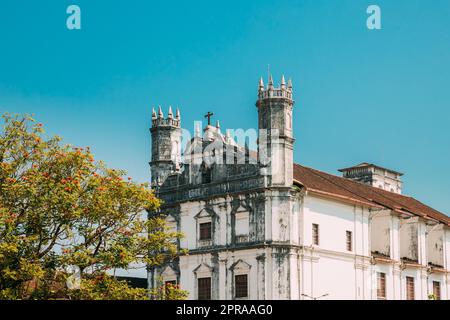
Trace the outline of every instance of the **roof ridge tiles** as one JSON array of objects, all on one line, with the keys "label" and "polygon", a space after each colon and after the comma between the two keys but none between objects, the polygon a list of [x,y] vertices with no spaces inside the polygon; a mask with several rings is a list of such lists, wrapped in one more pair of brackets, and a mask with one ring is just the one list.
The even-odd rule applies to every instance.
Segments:
[{"label": "roof ridge tiles", "polygon": [[429,217],[440,221],[450,225],[450,217],[443,213],[425,204],[411,196],[394,193],[365,184],[312,168],[295,163],[294,166],[294,178],[307,188],[313,189],[338,196],[350,197],[348,195],[357,196],[355,200],[362,199],[371,203],[382,206],[389,209],[405,212],[410,212],[415,215],[423,217]]}]

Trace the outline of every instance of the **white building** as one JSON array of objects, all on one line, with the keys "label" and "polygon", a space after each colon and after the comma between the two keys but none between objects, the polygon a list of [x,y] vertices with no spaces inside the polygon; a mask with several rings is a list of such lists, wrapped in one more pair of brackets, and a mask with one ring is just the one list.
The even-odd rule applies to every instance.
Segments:
[{"label": "white building", "polygon": [[439,299],[450,299],[450,218],[412,198],[401,194],[401,173],[365,163],[351,168],[342,169],[345,178],[329,174],[293,163],[292,109],[294,105],[291,81],[286,84],[283,78],[279,87],[275,87],[271,76],[267,87],[260,81],[257,100],[259,141],[257,153],[239,145],[228,135],[223,135],[218,126],[207,125],[202,136],[198,134],[190,140],[182,163],[180,151],[181,142],[180,115],[178,111],[174,118],[171,109],[166,119],[161,110],[152,114],[152,183],[164,204],[160,212],[149,214],[165,214],[170,227],[184,232],[185,237],[180,243],[180,247],[189,249],[189,254],[162,267],[149,270],[148,277],[149,287],[155,287],[168,282],[176,282],[189,292],[189,299],[426,299],[432,294]]}]

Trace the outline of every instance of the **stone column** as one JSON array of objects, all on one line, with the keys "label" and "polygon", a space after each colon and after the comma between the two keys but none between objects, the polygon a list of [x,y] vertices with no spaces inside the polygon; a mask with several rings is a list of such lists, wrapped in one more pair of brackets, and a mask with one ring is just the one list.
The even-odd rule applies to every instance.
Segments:
[{"label": "stone column", "polygon": [[227,273],[227,260],[226,253],[220,253],[219,256],[219,282],[218,280],[219,286],[219,293],[218,298],[221,300],[225,300],[230,299],[232,298],[228,296],[228,289],[230,285],[227,280],[228,280]]},{"label": "stone column", "polygon": [[266,293],[265,295],[266,287],[265,269],[266,257],[264,253],[265,252],[259,252],[256,258],[257,262],[257,284],[256,282],[257,288],[257,299],[260,300],[265,300],[266,298]]}]

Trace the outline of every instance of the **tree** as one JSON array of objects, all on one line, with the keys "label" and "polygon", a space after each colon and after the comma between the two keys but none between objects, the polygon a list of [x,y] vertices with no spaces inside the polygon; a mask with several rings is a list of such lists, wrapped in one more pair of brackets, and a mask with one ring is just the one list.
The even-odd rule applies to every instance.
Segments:
[{"label": "tree", "polygon": [[[179,255],[176,243],[181,234],[169,231],[163,218],[144,219],[146,210],[155,211],[161,204],[147,184],[136,183],[129,177],[124,179],[125,171],[110,169],[102,162],[96,162],[89,148],[76,148],[69,145],[62,145],[58,136],[45,140],[43,126],[28,116],[12,116],[5,113],[3,117],[3,129],[0,133],[0,299],[53,298],[88,299],[143,299],[148,296],[146,290],[132,289],[125,283],[108,276],[106,272],[119,268],[128,268],[137,263],[157,266]],[[80,288],[72,291],[62,284],[70,275],[65,270],[71,266],[79,266],[81,278]],[[180,298],[186,295],[180,291]]]}]

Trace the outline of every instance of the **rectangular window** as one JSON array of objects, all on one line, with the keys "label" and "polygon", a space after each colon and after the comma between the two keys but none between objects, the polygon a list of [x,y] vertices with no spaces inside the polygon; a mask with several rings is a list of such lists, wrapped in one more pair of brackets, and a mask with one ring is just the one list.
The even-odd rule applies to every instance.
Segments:
[{"label": "rectangular window", "polygon": [[377,299],[380,300],[385,300],[386,298],[386,274],[384,273],[378,272],[377,275],[377,283],[378,281],[377,290]]},{"label": "rectangular window", "polygon": [[206,222],[208,223],[200,223],[200,227],[199,225],[200,231],[200,240],[211,240],[211,222]]},{"label": "rectangular window", "polygon": [[406,277],[406,296],[407,300],[415,300],[415,295],[414,278],[412,277]]},{"label": "rectangular window", "polygon": [[350,231],[346,231],[346,245],[347,251],[351,251],[353,250],[352,241],[352,232]]},{"label": "rectangular window", "polygon": [[440,282],[438,281],[433,281],[433,294],[435,299],[437,300],[441,300],[441,293]]},{"label": "rectangular window", "polygon": [[209,277],[207,278],[199,278],[198,281],[198,300],[211,300],[211,278]]},{"label": "rectangular window", "polygon": [[315,245],[319,245],[319,225],[317,224],[312,224],[313,240],[313,244]]},{"label": "rectangular window", "polygon": [[235,278],[235,297],[238,298],[244,298],[248,297],[248,276],[246,275],[236,275]]}]

